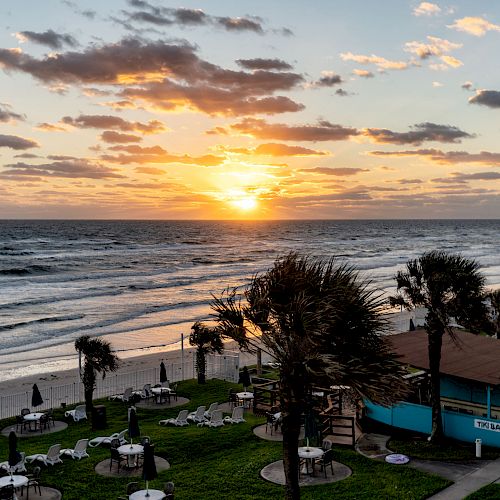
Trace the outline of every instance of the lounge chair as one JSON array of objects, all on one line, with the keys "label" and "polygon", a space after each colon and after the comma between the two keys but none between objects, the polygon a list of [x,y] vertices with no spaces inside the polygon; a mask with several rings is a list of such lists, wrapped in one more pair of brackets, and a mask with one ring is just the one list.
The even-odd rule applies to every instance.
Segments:
[{"label": "lounge chair", "polygon": [[202,423],[206,421],[206,419],[204,415],[205,413],[206,407],[204,406],[199,406],[196,411],[189,414],[187,418],[187,420],[195,423]]},{"label": "lounge chair", "polygon": [[45,465],[54,465],[58,463],[63,463],[59,455],[60,454],[61,446],[60,444],[56,444],[51,446],[46,454],[36,454],[26,457],[26,460],[31,463],[35,461],[41,461]]},{"label": "lounge chair", "polygon": [[133,396],[133,388],[131,387],[127,387],[129,388],[126,388],[123,394],[118,394],[110,396],[108,399],[112,401],[116,401],[129,402]]},{"label": "lounge chair", "polygon": [[149,399],[153,397],[153,393],[151,391],[151,383],[150,385],[149,383],[144,385],[142,390],[138,391],[133,391],[134,395],[139,397],[142,399]]},{"label": "lounge chair", "polygon": [[176,418],[172,418],[158,421],[160,425],[166,425],[185,426],[189,425],[189,422],[187,421],[187,417],[189,413],[188,410],[181,410]]},{"label": "lounge chair", "polygon": [[212,403],[207,411],[206,410],[204,415],[206,419],[211,419],[212,415],[213,412],[218,409],[218,403],[216,402],[214,403]]},{"label": "lounge chair", "polygon": [[77,405],[73,410],[69,410],[65,412],[65,417],[70,418],[68,417],[73,417],[74,422],[79,422],[80,420],[87,419],[87,416],[86,409],[85,405]]},{"label": "lounge chair", "polygon": [[81,439],[77,441],[74,449],[64,449],[60,451],[60,456],[65,455],[69,456],[74,459],[79,459],[89,457],[87,452],[87,448],[89,440],[87,439]]},{"label": "lounge chair", "polygon": [[25,465],[26,457],[24,452],[20,452],[20,459],[18,463],[11,467],[8,462],[9,461],[1,462],[0,465],[0,469],[2,469],[10,473],[15,473],[26,472],[26,467]]},{"label": "lounge chair", "polygon": [[232,414],[231,416],[227,416],[224,418],[224,422],[230,423],[232,424],[245,422],[245,419],[243,418],[244,412],[244,407],[242,406],[238,406],[234,408],[233,409]]},{"label": "lounge chair", "polygon": [[108,437],[102,436],[97,437],[90,440],[88,444],[89,447],[96,447],[102,444],[111,444],[112,439],[118,439],[121,445],[128,443],[125,438],[125,434],[128,432],[128,428],[118,433],[114,433]]},{"label": "lounge chair", "polygon": [[224,426],[224,423],[222,410],[214,410],[212,414],[212,416],[210,420],[203,423],[198,424],[199,427],[204,426],[215,427],[219,427]]}]

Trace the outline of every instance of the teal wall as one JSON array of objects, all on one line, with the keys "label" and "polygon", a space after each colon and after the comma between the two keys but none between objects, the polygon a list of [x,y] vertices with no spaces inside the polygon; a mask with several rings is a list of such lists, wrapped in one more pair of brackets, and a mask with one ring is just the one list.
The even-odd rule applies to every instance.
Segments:
[{"label": "teal wall", "polygon": [[[441,381],[441,396],[467,402],[471,402],[486,405],[486,385],[451,377],[442,376]],[[496,388],[492,388],[491,393],[491,406],[500,406],[500,391]]]},{"label": "teal wall", "polygon": [[[369,401],[365,400],[366,410],[366,415],[373,420],[398,428],[429,434],[431,433],[431,407],[419,405],[408,403],[401,403],[392,407],[388,408],[373,404]],[[451,438],[467,442],[473,442],[478,438],[482,439],[483,444],[496,447],[500,447],[500,432],[476,428],[475,423],[476,419],[486,423],[493,428],[499,427],[500,431],[500,424],[498,420],[490,420],[480,417],[462,414],[455,412],[442,411],[443,427],[445,435]]]}]

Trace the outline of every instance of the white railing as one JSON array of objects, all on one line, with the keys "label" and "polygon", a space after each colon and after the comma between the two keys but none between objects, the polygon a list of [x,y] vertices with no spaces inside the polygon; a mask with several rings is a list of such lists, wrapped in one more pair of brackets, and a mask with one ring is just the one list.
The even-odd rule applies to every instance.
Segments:
[{"label": "white railing", "polygon": [[[159,382],[159,366],[149,369],[127,373],[109,374],[103,379],[98,378],[94,395],[94,399],[98,399],[124,392],[125,388],[132,387],[137,390],[142,388],[147,383],[154,384]],[[78,378],[78,373],[75,369],[73,378],[75,382],[68,384],[39,388],[44,402],[35,409],[43,411],[50,408],[63,407],[79,403],[84,401],[83,385]],[[207,378],[218,378],[226,381],[237,382],[239,373],[239,352],[229,352],[222,355],[207,355]],[[20,393],[0,396],[0,419],[11,417],[20,414],[23,408],[31,408],[32,390]],[[193,355],[182,363],[166,363],[167,378],[172,382],[196,378],[196,374]]]}]

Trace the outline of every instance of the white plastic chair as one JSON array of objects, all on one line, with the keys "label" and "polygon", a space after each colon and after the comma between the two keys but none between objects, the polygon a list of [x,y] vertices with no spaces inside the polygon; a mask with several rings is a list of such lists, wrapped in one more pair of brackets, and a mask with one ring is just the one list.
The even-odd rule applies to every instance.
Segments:
[{"label": "white plastic chair", "polygon": [[189,414],[187,418],[187,420],[195,423],[201,423],[206,421],[206,419],[204,415],[205,413],[206,407],[204,406],[199,406],[196,411]]},{"label": "white plastic chair", "polygon": [[206,419],[211,419],[213,412],[218,409],[218,402],[215,402],[210,405],[208,410],[206,411],[205,411],[204,415]]},{"label": "white plastic chair", "polygon": [[181,410],[176,418],[172,418],[158,421],[160,425],[166,425],[185,426],[189,425],[189,421],[188,423],[187,419],[189,413],[188,410]]},{"label": "white plastic chair", "polygon": [[238,406],[233,409],[232,414],[231,416],[226,416],[223,421],[229,423],[233,424],[242,423],[246,421],[243,417],[244,413],[244,407],[242,406]]},{"label": "white plastic chair", "polygon": [[26,461],[31,463],[35,461],[41,461],[45,465],[54,465],[58,463],[62,463],[60,456],[61,444],[56,444],[51,446],[46,454],[36,454],[26,457]]},{"label": "white plastic chair", "polygon": [[203,423],[198,424],[198,426],[201,426],[205,425],[211,427],[219,427],[224,426],[223,414],[222,410],[214,410],[211,417],[210,421]]},{"label": "white plastic chair", "polygon": [[120,445],[126,444],[127,440],[125,439],[125,435],[128,430],[126,429],[118,433],[113,433],[112,435],[105,437],[106,436],[101,436],[91,439],[88,443],[88,447],[96,447],[102,444],[111,444],[112,439],[117,439],[120,441]]},{"label": "white plastic chair", "polygon": [[64,449],[60,451],[60,456],[65,455],[70,456],[74,459],[80,459],[88,457],[87,448],[89,440],[87,439],[81,439],[77,441],[74,449]]},{"label": "white plastic chair", "polygon": [[86,409],[85,405],[77,405],[73,410],[69,410],[65,412],[65,417],[72,417],[74,421],[75,422],[79,422],[80,420],[87,419],[87,416]]},{"label": "white plastic chair", "polygon": [[120,401],[127,402],[130,400],[133,395],[133,388],[131,387],[127,387],[129,388],[126,388],[123,394],[119,394],[110,396],[109,400],[115,401],[116,400]]},{"label": "white plastic chair", "polygon": [[20,452],[21,459],[18,463],[11,467],[8,462],[9,461],[1,462],[0,464],[0,468],[5,470],[10,473],[22,472],[26,472],[26,468],[25,464],[26,460],[26,457],[24,452]]}]

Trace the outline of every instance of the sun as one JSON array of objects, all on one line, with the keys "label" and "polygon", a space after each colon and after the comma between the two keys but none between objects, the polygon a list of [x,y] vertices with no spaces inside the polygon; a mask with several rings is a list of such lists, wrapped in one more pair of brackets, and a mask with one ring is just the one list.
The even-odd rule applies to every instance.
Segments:
[{"label": "sun", "polygon": [[243,211],[249,211],[254,210],[257,206],[257,201],[255,197],[241,197],[243,198],[235,199],[231,200],[231,204],[237,208]]}]

